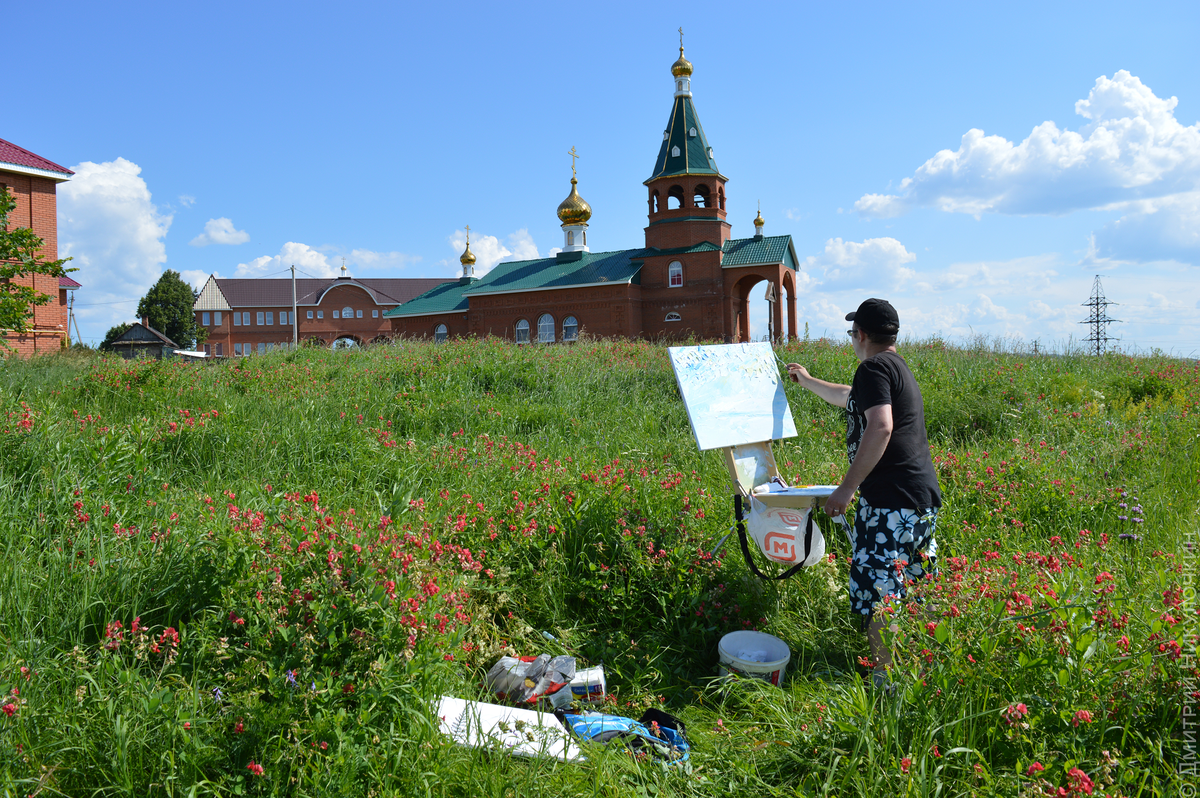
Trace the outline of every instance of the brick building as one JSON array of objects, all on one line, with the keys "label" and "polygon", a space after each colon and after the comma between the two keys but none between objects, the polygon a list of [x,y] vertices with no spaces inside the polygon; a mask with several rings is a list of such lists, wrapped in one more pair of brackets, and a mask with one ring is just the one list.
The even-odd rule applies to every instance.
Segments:
[{"label": "brick building", "polygon": [[354,279],[343,268],[341,277],[335,278],[294,280],[289,279],[219,278],[211,275],[194,304],[196,322],[208,332],[203,348],[210,357],[242,356],[291,347],[293,343],[331,346],[336,343],[361,345],[390,339],[393,334],[391,324],[384,316],[387,311],[445,282],[441,279],[412,278]]},{"label": "brick building", "polygon": [[[42,240],[43,245],[38,255],[41,260],[52,261],[58,259],[56,195],[57,184],[69,180],[74,172],[0,138],[0,184],[13,196],[16,206],[9,217],[9,227],[28,227]],[[76,280],[43,275],[34,275],[17,281],[51,297],[47,304],[33,307],[28,331],[20,335],[7,330],[3,333],[5,342],[21,356],[58,351],[69,343],[68,318],[68,293],[81,286]]]},{"label": "brick building", "polygon": [[771,285],[766,292],[782,301],[772,302],[771,328],[775,337],[783,335],[786,302],[786,333],[796,336],[795,274],[798,264],[791,236],[764,236],[761,213],[755,219],[755,236],[734,240],[727,218],[726,177],[719,171],[693,104],[690,84],[693,68],[680,47],[680,57],[672,66],[674,102],[651,176],[646,180],[648,219],[643,247],[592,253],[586,238],[592,209],[579,195],[573,166],[570,195],[557,208],[564,236],[563,250],[553,257],[499,264],[481,279],[472,275],[476,260],[468,244],[462,256],[463,275],[457,282],[442,284],[386,313],[397,335],[436,338],[495,335],[519,342],[571,341],[583,330],[598,336],[717,339],[729,342],[749,340],[748,302],[753,288],[764,280]]}]

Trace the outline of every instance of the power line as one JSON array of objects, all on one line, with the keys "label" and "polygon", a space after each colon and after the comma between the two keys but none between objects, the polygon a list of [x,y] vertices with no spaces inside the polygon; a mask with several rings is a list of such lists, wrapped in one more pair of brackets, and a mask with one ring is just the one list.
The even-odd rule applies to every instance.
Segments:
[{"label": "power line", "polygon": [[1095,275],[1092,294],[1088,302],[1082,303],[1084,307],[1090,307],[1089,318],[1079,323],[1090,325],[1089,336],[1084,341],[1094,345],[1094,355],[1102,355],[1109,341],[1115,340],[1107,334],[1107,328],[1110,323],[1119,322],[1120,320],[1109,317],[1107,311],[1107,307],[1118,303],[1108,301],[1104,295],[1099,275]]}]

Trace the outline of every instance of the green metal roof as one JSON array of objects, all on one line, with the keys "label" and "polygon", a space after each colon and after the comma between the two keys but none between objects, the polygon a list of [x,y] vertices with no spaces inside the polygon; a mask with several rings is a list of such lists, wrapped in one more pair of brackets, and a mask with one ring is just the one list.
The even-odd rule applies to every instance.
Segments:
[{"label": "green metal roof", "polygon": [[596,253],[582,252],[577,260],[560,260],[556,257],[501,263],[467,290],[465,296],[510,291],[525,291],[602,283],[638,283],[642,257],[655,251],[643,249]]},{"label": "green metal roof", "polygon": [[[677,96],[675,101],[662,144],[651,176],[646,183],[661,177],[688,174],[720,175],[690,96]],[[695,136],[689,135],[693,128],[696,132]],[[677,148],[679,155],[673,155]]]},{"label": "green metal roof", "polygon": [[723,247],[722,267],[776,263],[783,263],[794,270],[797,268],[797,260],[790,235],[757,238],[731,239],[726,241]]},{"label": "green metal roof", "polygon": [[467,312],[468,300],[463,294],[465,290],[474,285],[477,279],[469,283],[455,282],[444,283],[384,313],[383,318],[458,312]]}]

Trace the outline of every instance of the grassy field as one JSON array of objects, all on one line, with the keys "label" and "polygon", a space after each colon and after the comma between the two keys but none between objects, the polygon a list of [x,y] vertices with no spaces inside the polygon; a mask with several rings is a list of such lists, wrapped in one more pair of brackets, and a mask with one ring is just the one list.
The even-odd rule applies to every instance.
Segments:
[{"label": "grassy field", "polygon": [[[956,350],[937,341],[901,345],[926,395],[927,423],[946,502],[938,523],[940,577],[894,613],[898,690],[889,696],[862,684],[865,642],[847,608],[845,536],[829,529],[830,559],[779,585],[750,576],[733,542],[717,547],[733,521],[728,477],[716,453],[697,452],[663,347],[639,342],[583,342],[567,347],[517,347],[491,340],[394,346],[357,352],[295,351],[202,366],[65,356],[0,364],[0,781],[3,795],[606,796],[1178,795],[1188,788],[1182,712],[1196,686],[1195,560],[1200,494],[1200,373],[1195,362],[1150,358],[1031,357],[985,346]],[[520,759],[450,746],[439,734],[431,703],[439,694],[480,699],[482,674],[502,653],[574,653],[581,666],[603,662],[609,683],[608,711],[634,716],[656,705],[686,720],[694,749],[691,772],[637,760],[618,750],[591,750],[586,764]],[[842,413],[788,384],[800,436],[775,446],[781,466],[793,482],[836,482],[845,468]],[[743,627],[771,632],[789,644],[793,659],[783,687],[714,678],[718,638]],[[848,381],[856,364],[848,347],[806,340],[779,349],[824,379]]]}]

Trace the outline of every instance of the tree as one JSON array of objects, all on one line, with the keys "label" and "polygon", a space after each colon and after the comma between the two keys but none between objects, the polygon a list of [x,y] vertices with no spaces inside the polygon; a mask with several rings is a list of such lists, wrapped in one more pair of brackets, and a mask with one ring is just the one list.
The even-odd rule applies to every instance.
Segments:
[{"label": "tree", "polygon": [[112,351],[113,347],[113,342],[120,337],[132,327],[132,323],[121,323],[109,329],[98,348],[103,351]]},{"label": "tree", "polygon": [[157,282],[140,301],[137,310],[137,315],[142,318],[148,318],[150,326],[164,334],[182,348],[189,349],[206,338],[207,330],[196,324],[194,308],[197,292],[183,280],[178,272],[168,269],[162,275]]},{"label": "tree", "polygon": [[10,229],[9,216],[16,206],[15,200],[5,187],[0,187],[0,329],[9,330],[19,334],[27,331],[33,314],[33,307],[46,304],[52,297],[23,282],[32,283],[35,275],[44,275],[57,278],[76,270],[63,267],[70,258],[47,261],[41,260],[39,253],[44,241],[29,228],[18,227]]}]

